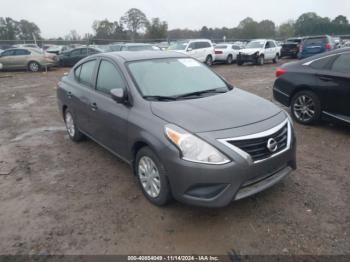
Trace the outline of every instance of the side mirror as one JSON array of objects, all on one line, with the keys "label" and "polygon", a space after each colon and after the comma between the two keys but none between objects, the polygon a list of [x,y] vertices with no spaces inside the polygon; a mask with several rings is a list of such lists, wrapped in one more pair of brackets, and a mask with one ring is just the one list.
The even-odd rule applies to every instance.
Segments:
[{"label": "side mirror", "polygon": [[117,89],[112,89],[110,92],[112,99],[116,101],[118,103],[125,103],[127,100],[127,94],[123,88],[115,88]]},{"label": "side mirror", "polygon": [[193,50],[190,46],[188,49],[187,47],[187,52],[189,52]]}]

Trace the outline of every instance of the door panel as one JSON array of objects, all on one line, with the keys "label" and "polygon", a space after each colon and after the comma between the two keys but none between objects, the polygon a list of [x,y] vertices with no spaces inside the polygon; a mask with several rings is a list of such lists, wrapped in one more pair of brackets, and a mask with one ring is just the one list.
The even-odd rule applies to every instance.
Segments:
[{"label": "door panel", "polygon": [[90,115],[92,131],[97,140],[117,154],[124,158],[127,154],[127,135],[129,107],[123,104],[120,104],[113,100],[110,95],[110,90],[120,88],[125,89],[125,82],[121,72],[113,62],[103,59],[100,64],[97,76],[96,85],[96,90],[91,103],[94,105],[94,109],[90,111]]}]

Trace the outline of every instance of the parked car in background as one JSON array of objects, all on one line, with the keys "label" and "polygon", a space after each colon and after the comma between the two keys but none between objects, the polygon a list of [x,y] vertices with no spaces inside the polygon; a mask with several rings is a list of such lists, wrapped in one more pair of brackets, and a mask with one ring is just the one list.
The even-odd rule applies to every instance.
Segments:
[{"label": "parked car in background", "polygon": [[299,58],[302,59],[318,54],[336,49],[336,44],[331,36],[325,35],[321,36],[317,36],[305,37],[301,43],[300,48],[299,54]]},{"label": "parked car in background", "polygon": [[50,46],[47,50],[46,48],[46,52],[54,54],[59,55],[62,53],[71,49],[69,46],[61,45],[54,45]]},{"label": "parked car in background", "polygon": [[56,65],[58,60],[56,55],[49,54],[39,50],[35,48],[13,48],[3,51],[0,55],[0,69],[4,70],[21,69],[28,69],[29,71],[36,72],[44,68],[48,68],[52,67]]},{"label": "parked car in background", "polygon": [[266,60],[270,60],[274,62],[275,63],[277,63],[280,56],[280,48],[277,44],[276,41],[269,39],[256,39],[258,40],[253,40],[247,44],[245,48],[240,50],[237,56],[237,63],[238,65],[242,65],[247,62],[251,62],[259,65],[263,65],[264,64]]},{"label": "parked car in background", "polygon": [[215,54],[214,47],[211,41],[212,40],[204,39],[191,39],[193,40],[188,40],[178,41],[169,46],[168,50],[175,51],[177,52],[186,54],[200,61],[205,63],[210,66],[212,65],[213,61],[215,61]]},{"label": "parked car in background", "polygon": [[1,50],[0,48],[0,55],[3,51],[2,48]]},{"label": "parked car in background", "polygon": [[288,38],[285,43],[282,44],[281,53],[281,57],[287,57],[298,58],[299,51],[301,42],[302,42],[302,38],[301,37],[297,37],[295,38]]},{"label": "parked car in background", "polygon": [[304,124],[312,124],[325,117],[344,121],[350,124],[350,48],[345,49],[339,49],[318,55],[296,62],[285,64],[278,68],[276,72],[277,79],[274,84],[273,93],[276,100],[286,106],[291,107],[292,115],[297,122]]},{"label": "parked car in background", "polygon": [[235,60],[236,62],[237,55],[240,49],[240,47],[231,43],[220,43],[216,45],[214,49],[215,51],[215,61],[220,62],[225,62],[228,64],[232,64]]},{"label": "parked car in background", "polygon": [[26,48],[43,49],[41,48],[36,44],[17,44],[12,46],[14,47],[12,48]]},{"label": "parked car in background", "polygon": [[118,43],[109,45],[108,46],[110,50],[111,51],[145,51],[160,50],[159,48],[153,45],[144,43]]},{"label": "parked car in background", "polygon": [[86,57],[91,55],[103,52],[104,51],[96,48],[86,47],[81,47],[79,48],[78,48],[70,50],[64,52],[59,55],[59,65],[62,66],[72,66],[76,64],[77,62]]},{"label": "parked car in background", "polygon": [[166,41],[162,42],[155,44],[155,47],[156,45],[159,49],[160,47],[160,50],[167,50],[168,49],[170,45],[169,46],[169,42]]},{"label": "parked car in background", "polygon": [[296,167],[296,146],[293,128],[287,113],[269,101],[232,86],[215,73],[198,61],[186,55],[175,52],[146,51],[144,52],[123,52],[103,53],[91,56],[81,61],[58,83],[57,94],[59,109],[64,119],[69,137],[74,141],[80,141],[85,135],[100,144],[131,165],[146,198],[155,205],[165,205],[173,197],[179,201],[195,205],[211,207],[221,207],[269,188],[283,179]]}]

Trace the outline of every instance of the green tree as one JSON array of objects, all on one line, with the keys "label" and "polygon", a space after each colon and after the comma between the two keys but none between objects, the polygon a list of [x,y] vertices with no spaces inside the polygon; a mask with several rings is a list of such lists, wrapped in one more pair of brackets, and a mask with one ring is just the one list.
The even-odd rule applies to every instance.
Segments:
[{"label": "green tree", "polygon": [[106,18],[105,20],[99,21],[94,21],[94,22],[92,27],[95,33],[95,38],[98,39],[112,39],[115,31],[115,25],[114,23],[109,21]]},{"label": "green tree", "polygon": [[267,38],[274,37],[276,33],[276,27],[274,22],[270,20],[262,20],[258,25],[258,36],[263,38]]},{"label": "green tree", "polygon": [[293,20],[289,20],[289,21],[280,25],[278,29],[278,36],[281,37],[286,38],[295,36],[295,22]]},{"label": "green tree", "polygon": [[18,38],[22,40],[26,40],[33,39],[33,35],[36,39],[41,39],[41,32],[39,28],[35,23],[27,21],[28,20],[20,20],[17,24],[18,34]]},{"label": "green tree", "polygon": [[0,39],[5,40],[14,40],[18,39],[19,32],[18,23],[18,22],[9,17],[5,17],[7,18],[0,18]]},{"label": "green tree", "polygon": [[124,16],[122,16],[120,20],[120,24],[125,25],[127,29],[131,30],[131,36],[132,40],[135,40],[137,36],[138,31],[145,28],[148,23],[147,17],[146,16],[141,10],[134,8],[132,8],[126,12]]},{"label": "green tree", "polygon": [[331,22],[337,25],[349,25],[349,21],[348,21],[347,17],[343,16],[344,15],[340,15],[338,16]]},{"label": "green tree", "polygon": [[158,18],[153,18],[150,23],[147,23],[146,28],[146,38],[151,39],[163,39],[167,37],[168,26],[167,22],[163,21],[159,21],[161,20]]}]

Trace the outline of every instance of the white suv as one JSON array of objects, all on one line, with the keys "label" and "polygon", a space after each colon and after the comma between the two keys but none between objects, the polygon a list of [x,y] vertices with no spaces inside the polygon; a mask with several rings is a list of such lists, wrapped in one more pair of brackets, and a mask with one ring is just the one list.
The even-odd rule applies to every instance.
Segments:
[{"label": "white suv", "polygon": [[168,49],[174,51],[186,54],[200,61],[205,63],[210,66],[211,66],[213,62],[215,59],[215,53],[213,45],[211,41],[212,40],[204,39],[197,39],[193,40],[188,40],[178,41],[172,44]]},{"label": "white suv", "polygon": [[242,65],[246,62],[251,62],[255,63],[259,65],[263,65],[266,60],[271,60],[275,63],[277,63],[280,56],[281,49],[277,44],[275,40],[265,39],[256,39],[258,40],[253,40],[247,44],[245,48],[240,50],[239,49],[239,53],[237,57],[237,63],[238,65]]}]

